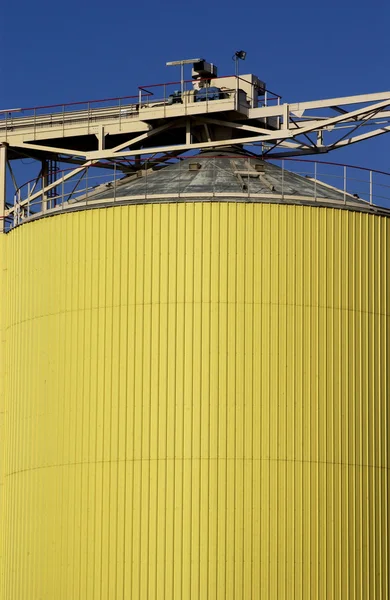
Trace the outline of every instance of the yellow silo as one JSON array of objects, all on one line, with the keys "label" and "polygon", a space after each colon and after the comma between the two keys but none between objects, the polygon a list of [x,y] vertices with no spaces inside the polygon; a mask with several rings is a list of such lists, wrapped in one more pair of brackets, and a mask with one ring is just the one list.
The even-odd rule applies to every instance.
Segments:
[{"label": "yellow silo", "polygon": [[[389,417],[390,221],[386,211],[374,211],[351,200],[343,205],[333,191],[322,194],[318,184],[316,202],[285,198],[268,202],[253,196],[233,198],[215,189],[211,199],[181,194],[180,199],[136,202],[60,214],[25,223],[1,238],[6,257],[1,299],[5,304],[5,433],[2,600],[233,599],[251,600],[386,599],[389,593]],[[161,171],[150,175],[158,183]],[[276,166],[269,177],[278,178]]]}]

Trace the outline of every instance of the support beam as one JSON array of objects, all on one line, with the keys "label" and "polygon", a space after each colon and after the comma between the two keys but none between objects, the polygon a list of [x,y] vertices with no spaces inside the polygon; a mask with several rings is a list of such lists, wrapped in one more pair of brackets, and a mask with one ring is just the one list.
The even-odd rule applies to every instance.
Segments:
[{"label": "support beam", "polygon": [[[172,122],[168,122],[147,132],[129,140],[107,151],[107,154],[111,155],[112,153],[116,153],[124,148],[132,146],[137,143],[153,136],[173,126]],[[100,158],[104,158],[106,153],[101,152],[97,154],[99,154]],[[179,121],[175,121],[175,125],[177,125]],[[95,153],[90,153],[88,154],[92,155]]]},{"label": "support beam", "polygon": [[24,142],[18,146],[20,148],[24,148],[41,152],[57,154],[61,154],[68,155],[72,157],[75,156],[86,157],[86,152],[78,150],[74,150],[57,147],[46,146]]},{"label": "support beam", "polygon": [[[390,91],[377,94],[351,96],[291,104],[287,103],[250,108],[237,105],[235,112],[232,97],[202,103],[188,102],[171,105],[164,101],[144,108],[136,106],[124,112],[122,106],[105,107],[95,110],[47,114],[36,117],[14,117],[12,127],[0,125],[0,143],[13,139],[13,144],[7,144],[10,161],[28,153],[43,164],[40,179],[42,190],[35,186],[28,191],[29,199],[21,198],[17,208],[35,200],[43,212],[55,206],[56,187],[75,176],[76,185],[81,173],[90,174],[84,170],[91,166],[124,171],[136,171],[141,167],[146,169],[161,154],[165,157],[186,153],[190,151],[229,147],[233,144],[244,146],[262,146],[264,156],[293,156],[317,154],[358,142],[390,131]],[[2,145],[0,185],[2,215],[10,215],[15,208],[7,209],[5,192],[7,151]],[[51,161],[69,162],[80,166],[56,179],[55,170],[50,167]],[[77,123],[72,134],[79,136],[76,149],[61,148],[70,130],[65,131],[65,123]],[[135,157],[135,166],[125,164],[130,157]],[[314,115],[320,109],[325,111],[323,115]],[[44,146],[50,139],[55,146]],[[48,128],[44,138],[42,127]],[[362,133],[364,127],[371,129],[366,133]],[[56,132],[62,122],[62,131]],[[106,143],[115,146],[107,149]],[[165,134],[173,130],[174,135]],[[195,137],[198,130],[199,140]],[[91,114],[94,118],[91,125]]]},{"label": "support beam", "polygon": [[99,150],[104,150],[105,148],[105,131],[104,126],[101,126],[99,130],[99,133],[97,137],[98,139],[98,146]]},{"label": "support beam", "polygon": [[390,132],[390,125],[382,128],[357,136],[348,139],[344,139],[333,144],[329,149],[334,149],[353,144],[354,143],[369,139],[372,137],[374,137]]},{"label": "support beam", "polygon": [[284,129],[288,129],[289,127],[289,123],[290,119],[289,118],[289,112],[290,114],[289,105],[287,104],[283,104],[283,127]]},{"label": "support beam", "polygon": [[80,173],[86,168],[94,165],[94,163],[98,161],[95,160],[89,160],[81,167],[75,169],[59,178],[48,185],[47,185],[45,189],[35,193],[31,195],[25,200],[20,202],[20,206],[23,206],[43,195],[43,194],[61,184],[71,178]]},{"label": "support beam", "polygon": [[290,105],[290,111],[293,112],[296,110],[307,110],[317,108],[332,108],[334,109],[339,106],[357,104],[362,104],[370,102],[377,102],[381,100],[385,100],[390,98],[390,91],[384,92],[367,94],[343,97],[339,97],[314,101],[308,101],[296,103]]},{"label": "support beam", "polygon": [[194,120],[199,124],[205,123],[210,124],[214,124],[219,126],[228,128],[241,130],[245,131],[249,131],[260,134],[269,134],[270,130],[263,127],[257,127],[249,125],[245,125],[245,124],[241,122],[237,123],[233,121],[226,121],[212,118],[208,117],[204,118],[199,119]]},{"label": "support beam", "polygon": [[[279,139],[283,134],[283,139],[278,140],[278,145],[295,149],[302,146],[301,142],[286,141],[287,138],[294,138],[293,132],[284,130],[278,134],[267,136],[258,136],[211,141],[198,143],[184,144],[179,144],[159,147],[143,148],[136,150],[130,148],[126,151],[116,152],[109,150],[105,151],[104,156],[99,157],[106,159],[123,158],[134,155],[142,155],[166,152],[177,152],[182,153],[187,151],[208,148],[232,146],[232,143],[244,145],[262,142],[263,141],[267,142]],[[98,153],[94,152],[90,152],[87,157],[94,160],[99,160]],[[296,130],[294,133],[299,136],[300,131]]]},{"label": "support beam", "polygon": [[15,192],[18,188],[18,187],[15,176],[13,172],[13,170],[11,164],[9,160],[7,160],[7,164],[8,170],[10,174],[15,190]]},{"label": "support beam", "polygon": [[46,213],[48,206],[47,192],[47,188],[49,184],[49,161],[45,159],[45,160],[42,161],[42,167],[41,171],[42,175],[42,211]]},{"label": "support beam", "polygon": [[[374,113],[380,109],[389,106],[390,102],[390,99],[364,108],[349,112],[350,113],[339,115],[341,116],[330,118],[321,122],[320,128],[323,129],[329,126],[331,126],[348,121],[350,121],[355,118],[362,117],[370,113]],[[317,129],[318,129],[318,126],[313,125],[311,126],[305,126],[297,130],[301,133],[308,133]]]}]

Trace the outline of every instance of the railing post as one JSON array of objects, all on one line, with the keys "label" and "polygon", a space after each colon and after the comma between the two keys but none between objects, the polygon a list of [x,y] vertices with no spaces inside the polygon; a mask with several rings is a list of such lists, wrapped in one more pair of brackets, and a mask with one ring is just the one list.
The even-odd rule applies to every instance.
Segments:
[{"label": "railing post", "polygon": [[[29,215],[29,200],[31,193],[31,184],[29,181],[27,184],[27,206],[26,210],[27,212],[26,216],[28,219]],[[19,187],[18,191],[19,203],[21,199],[21,191]]]},{"label": "railing post", "polygon": [[181,63],[181,94],[183,97],[184,89],[184,65],[185,64]]},{"label": "railing post", "polygon": [[212,179],[213,185],[213,199],[215,196],[215,189],[216,171],[216,162],[215,156],[210,159],[203,159],[206,160],[212,160],[213,170],[213,175]]},{"label": "railing post", "polygon": [[317,199],[317,162],[315,162],[314,165],[314,194],[315,202]]},{"label": "railing post", "polygon": [[373,172],[370,170],[370,204],[371,206],[373,203]]},{"label": "railing post", "polygon": [[285,162],[283,158],[282,163],[282,198],[284,201],[284,164]]},{"label": "railing post", "polygon": [[[144,160],[145,170],[145,201],[147,198],[147,191],[148,193],[147,187],[148,183],[147,172],[147,159],[145,156]],[[180,176],[179,174],[179,178],[180,180]]]},{"label": "railing post", "polygon": [[18,223],[18,213],[19,209],[18,198],[18,191],[14,196],[14,202],[13,221],[13,226],[15,227]]},{"label": "railing post", "polygon": [[347,167],[345,166],[343,167],[344,173],[344,204],[346,204],[346,200],[347,186]]},{"label": "railing post", "polygon": [[249,184],[249,180],[250,162],[250,158],[248,158],[247,161],[247,180],[247,201],[249,201],[250,195]]},{"label": "railing post", "polygon": [[114,163],[114,203],[116,200],[116,171],[117,173],[116,168],[116,160]]}]

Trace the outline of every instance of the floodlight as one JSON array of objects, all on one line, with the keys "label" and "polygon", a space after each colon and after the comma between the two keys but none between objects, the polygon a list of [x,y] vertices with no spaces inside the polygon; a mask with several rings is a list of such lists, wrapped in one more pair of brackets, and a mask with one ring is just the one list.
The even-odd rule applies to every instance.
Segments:
[{"label": "floodlight", "polygon": [[243,50],[240,50],[236,51],[232,58],[232,59],[235,63],[235,74],[237,78],[239,74],[239,60],[245,60],[247,53],[247,52]]},{"label": "floodlight", "polygon": [[247,52],[243,50],[240,50],[235,52],[235,57],[239,58],[237,59],[245,60],[247,53]]}]

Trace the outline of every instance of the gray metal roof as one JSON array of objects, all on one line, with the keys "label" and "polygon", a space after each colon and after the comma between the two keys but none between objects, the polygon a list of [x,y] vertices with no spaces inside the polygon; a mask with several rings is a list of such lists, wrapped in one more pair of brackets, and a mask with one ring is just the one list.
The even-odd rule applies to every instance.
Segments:
[{"label": "gray metal roof", "polygon": [[[328,204],[351,207],[360,210],[370,209],[370,204],[348,193],[307,176],[296,174],[252,155],[234,152],[220,152],[218,156],[208,151],[155,170],[151,168],[124,177],[115,183],[115,200],[127,202],[136,201],[155,202],[159,199],[166,201],[189,198],[193,201],[205,201],[209,199],[235,201],[241,201],[246,197],[255,202],[298,202],[314,204]],[[113,200],[113,182],[100,186],[88,194],[88,202]]]}]

